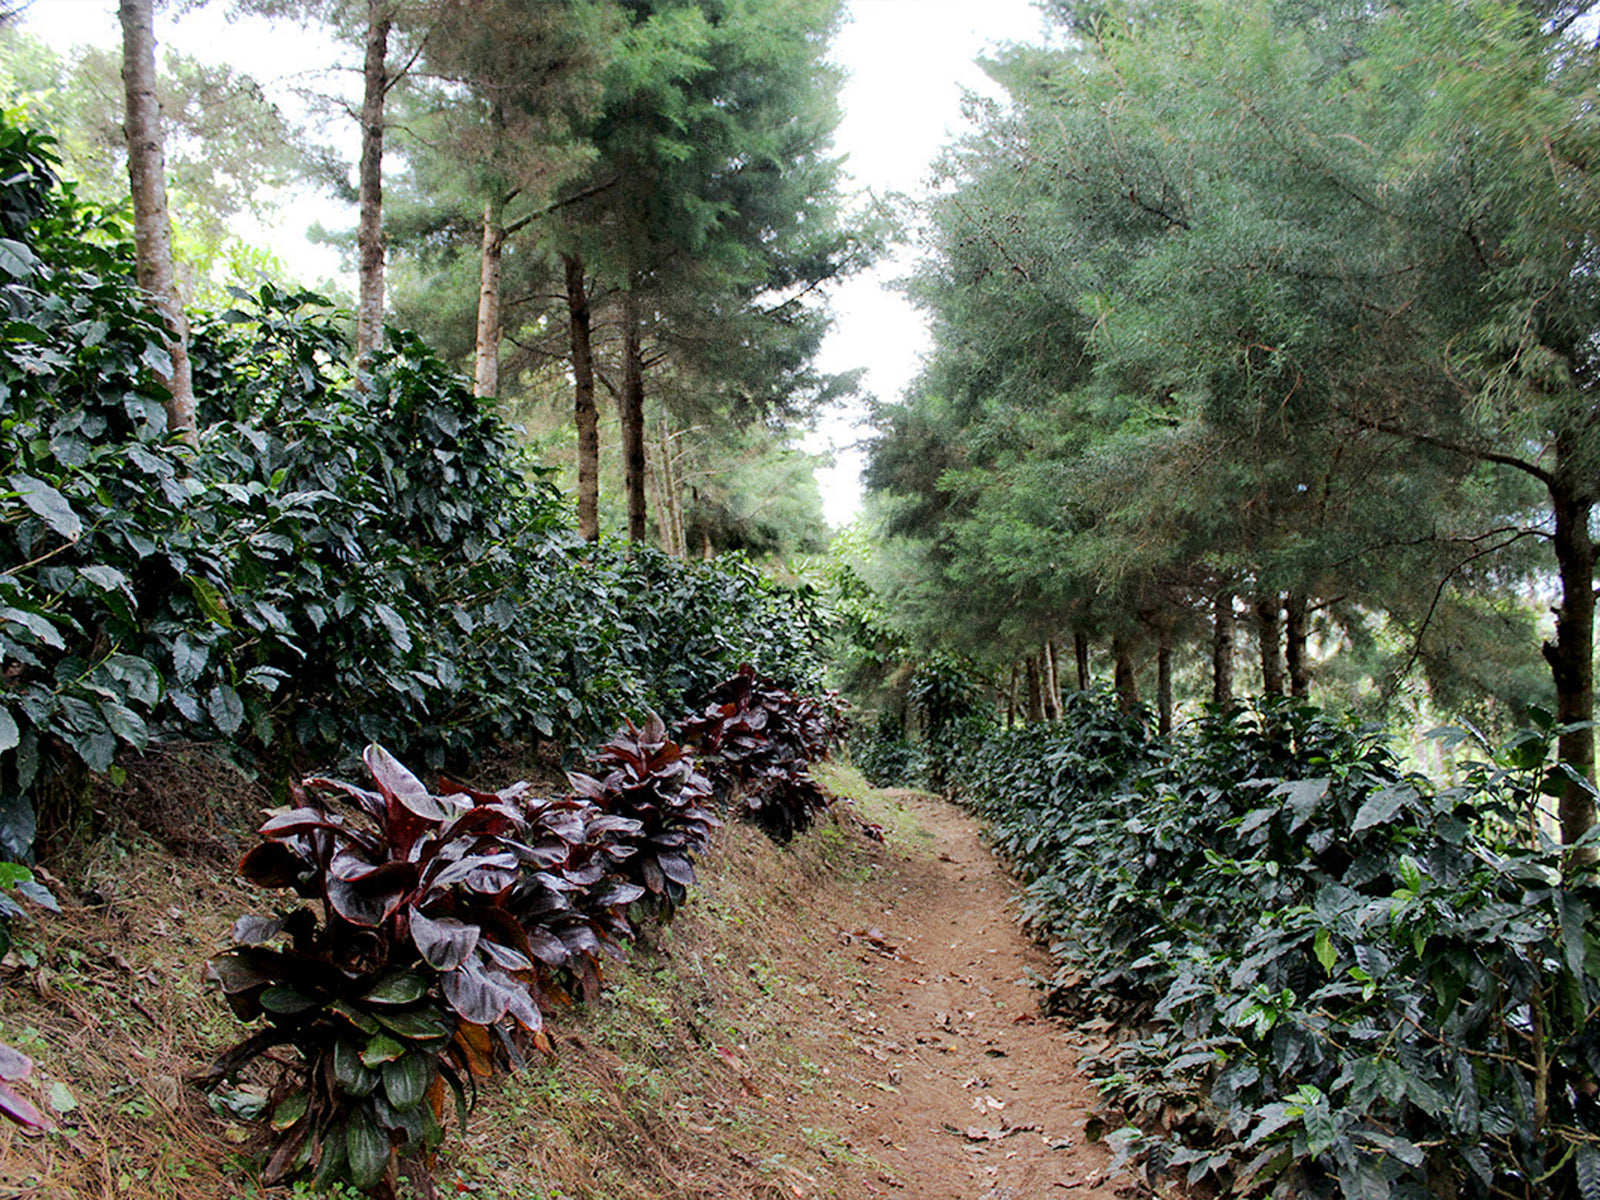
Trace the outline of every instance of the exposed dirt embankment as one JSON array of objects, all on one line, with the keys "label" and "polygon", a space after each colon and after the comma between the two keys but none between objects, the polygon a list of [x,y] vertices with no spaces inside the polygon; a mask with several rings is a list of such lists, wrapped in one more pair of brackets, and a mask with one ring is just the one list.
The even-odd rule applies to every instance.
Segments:
[{"label": "exposed dirt embankment", "polygon": [[[729,828],[701,869],[702,885],[670,928],[610,975],[606,1003],[557,1015],[554,1057],[486,1088],[464,1132],[452,1127],[438,1165],[440,1192],[496,1200],[715,1200],[896,1196],[928,1200],[1019,1200],[1106,1196],[1104,1151],[1083,1141],[1093,1093],[1074,1072],[1078,1038],[1068,1026],[1039,1016],[1026,973],[1045,964],[1008,915],[1009,884],[963,814],[934,798],[899,791],[868,796],[860,813],[887,828],[886,843],[870,841],[847,808],[784,850],[747,828]],[[38,1101],[61,1103],[59,1131],[34,1140],[0,1127],[0,1197],[201,1199],[268,1195],[252,1180],[261,1135],[178,1083],[240,1030],[200,981],[202,964],[238,913],[263,901],[227,883],[229,851],[174,855],[143,819],[53,865],[66,912],[22,934],[0,971],[0,1035],[39,1061]],[[262,1081],[246,1079],[228,1100],[246,1112]],[[229,812],[224,823],[247,828],[252,818]]]}]

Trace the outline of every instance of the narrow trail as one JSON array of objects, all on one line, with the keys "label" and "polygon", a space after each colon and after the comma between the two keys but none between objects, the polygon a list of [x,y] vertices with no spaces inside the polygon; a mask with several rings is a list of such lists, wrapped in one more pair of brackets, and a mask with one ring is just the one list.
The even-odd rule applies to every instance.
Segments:
[{"label": "narrow trail", "polygon": [[1075,1069],[1084,1038],[1064,1022],[1040,1016],[1027,972],[1047,970],[1046,956],[1019,932],[1008,904],[1015,887],[980,840],[973,821],[952,805],[923,793],[886,792],[920,828],[921,846],[890,846],[890,869],[856,892],[855,925],[839,934],[861,966],[841,995],[818,989],[818,1017],[833,1011],[837,1033],[860,1053],[860,1099],[847,1106],[847,1141],[889,1169],[863,1185],[871,1195],[898,1195],[923,1200],[1045,1200],[1049,1197],[1111,1198],[1117,1191],[1104,1180],[1109,1152],[1085,1141],[1085,1123],[1096,1104],[1095,1090]]}]

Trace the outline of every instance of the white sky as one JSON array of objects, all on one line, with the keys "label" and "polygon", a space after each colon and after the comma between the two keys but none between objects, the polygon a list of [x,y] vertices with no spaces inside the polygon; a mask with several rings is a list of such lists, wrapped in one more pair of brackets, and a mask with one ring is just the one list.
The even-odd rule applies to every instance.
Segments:
[{"label": "white sky", "polygon": [[[841,95],[844,117],[835,142],[857,187],[875,194],[918,193],[938,152],[961,128],[960,102],[963,88],[986,91],[992,87],[973,62],[977,56],[1005,42],[1038,40],[1043,22],[1030,0],[849,0],[850,20],[837,39],[832,56],[851,74]],[[911,257],[904,251],[872,271],[833,290],[831,301],[837,326],[823,348],[821,366],[830,372],[866,367],[865,390],[880,397],[895,397],[916,372],[929,343],[923,319],[888,286],[906,270]],[[313,59],[341,48],[310,40],[291,26],[275,27],[260,21],[226,23],[218,5],[174,15],[171,5],[157,17],[157,39],[197,58],[224,61],[255,76],[270,96],[306,82],[326,64]],[[319,217],[330,226],[342,223],[325,198],[308,196],[284,203],[274,229],[259,237],[308,282],[338,276],[341,269],[336,251],[304,241],[305,229]],[[24,19],[26,28],[61,48],[82,42],[115,46],[120,40],[114,0],[34,0]],[[835,526],[848,523],[860,507],[862,455],[850,447],[863,433],[853,427],[856,414],[842,413],[825,421],[806,448],[837,451],[837,466],[819,473],[826,515]]]}]

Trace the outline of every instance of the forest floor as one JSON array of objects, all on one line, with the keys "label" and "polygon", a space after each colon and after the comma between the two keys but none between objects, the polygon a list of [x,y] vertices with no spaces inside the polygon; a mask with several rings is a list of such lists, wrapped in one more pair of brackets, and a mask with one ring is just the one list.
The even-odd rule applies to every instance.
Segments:
[{"label": "forest floor", "polygon": [[[1030,978],[1048,965],[1010,917],[1011,883],[963,813],[933,796],[868,789],[854,772],[826,767],[825,783],[854,797],[789,847],[778,849],[749,827],[728,827],[701,867],[701,883],[675,921],[608,976],[605,1001],[554,1016],[554,1055],[485,1088],[464,1132],[451,1127],[437,1167],[440,1193],[498,1200],[761,1200],[895,1196],[916,1200],[1105,1200],[1130,1185],[1126,1176],[1106,1180],[1108,1153],[1085,1136],[1096,1095],[1074,1064],[1092,1035],[1040,1014]],[[130,793],[101,813],[108,829],[53,856],[49,868],[65,910],[29,929],[0,967],[0,1035],[38,1061],[32,1096],[55,1111],[61,1129],[39,1138],[0,1128],[0,1198],[60,1200],[290,1196],[255,1183],[264,1133],[235,1115],[265,1097],[266,1077],[249,1079],[210,1102],[181,1082],[242,1032],[201,980],[205,956],[222,947],[234,916],[266,906],[229,871],[265,798],[249,790],[203,820],[167,787],[158,806],[179,808],[175,832]],[[885,829],[882,844],[863,835],[863,821]]]}]

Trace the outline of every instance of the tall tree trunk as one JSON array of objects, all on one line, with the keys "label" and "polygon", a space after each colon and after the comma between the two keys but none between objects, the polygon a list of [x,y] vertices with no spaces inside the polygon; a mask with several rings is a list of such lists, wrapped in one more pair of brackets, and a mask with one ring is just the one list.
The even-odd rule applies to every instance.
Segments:
[{"label": "tall tree trunk", "polygon": [[1308,605],[1304,593],[1291,590],[1287,595],[1285,607],[1285,656],[1290,696],[1305,699],[1309,694],[1310,665],[1307,651],[1308,635]]},{"label": "tall tree trunk", "polygon": [[1089,655],[1089,643],[1087,635],[1081,632],[1074,632],[1074,646],[1078,687],[1078,691],[1087,691],[1090,686]]},{"label": "tall tree trunk", "polygon": [[1255,606],[1258,626],[1258,641],[1261,661],[1263,682],[1263,696],[1281,696],[1284,691],[1284,672],[1281,642],[1281,600],[1276,594],[1259,596]]},{"label": "tall tree trunk", "polygon": [[668,554],[687,559],[686,535],[683,514],[683,503],[673,443],[674,439],[664,407],[660,419],[660,466],[657,472],[657,520],[662,550]]},{"label": "tall tree trunk", "polygon": [[1056,646],[1053,640],[1045,640],[1042,661],[1044,686],[1044,713],[1046,721],[1057,722],[1061,718],[1061,703]]},{"label": "tall tree trunk", "polygon": [[1017,706],[1018,666],[1014,661],[1011,666],[1007,692],[1006,728],[1011,729],[1016,725]]},{"label": "tall tree trunk", "polygon": [[1037,656],[1031,655],[1025,659],[1025,668],[1027,691],[1027,716],[1030,724],[1037,724],[1043,720],[1042,682]]},{"label": "tall tree trunk", "polygon": [[578,450],[578,528],[580,536],[591,543],[599,538],[598,512],[599,444],[589,301],[585,281],[585,265],[579,256],[567,255],[564,259],[566,291],[569,314],[569,339],[574,382],[574,412]]},{"label": "tall tree trunk", "polygon": [[387,44],[392,22],[389,0],[368,0],[368,26],[366,35],[359,174],[358,252],[359,278],[356,347],[358,364],[363,363],[382,343],[384,303],[384,248],[382,224],[382,165],[385,100],[389,82],[386,71]]},{"label": "tall tree trunk", "polygon": [[498,199],[486,200],[484,212],[474,383],[474,394],[480,398],[497,396],[499,391],[498,374],[499,350],[501,335],[500,302],[502,253],[506,234],[501,222],[502,205]]},{"label": "tall tree trunk", "polygon": [[1113,639],[1114,685],[1119,701],[1119,708],[1126,714],[1131,714],[1138,709],[1139,697],[1136,674],[1132,658],[1132,648],[1128,640],[1121,635],[1115,635]]},{"label": "tall tree trunk", "polygon": [[1212,660],[1213,672],[1212,700],[1216,705],[1227,706],[1233,702],[1233,686],[1235,639],[1234,595],[1231,589],[1224,589],[1214,599]]},{"label": "tall tree trunk", "polygon": [[[1592,721],[1594,712],[1593,662],[1595,605],[1594,582],[1596,551],[1588,532],[1593,501],[1583,498],[1562,480],[1559,470],[1549,483],[1555,521],[1553,541],[1562,588],[1561,602],[1556,611],[1556,641],[1543,643],[1543,654],[1551,668],[1557,695],[1557,720],[1563,727]],[[1575,778],[1561,780],[1558,809],[1563,844],[1573,844],[1595,824],[1596,814],[1591,792]],[[1594,730],[1585,726],[1560,733],[1557,747],[1560,761],[1582,779],[1593,781],[1595,758]],[[1589,866],[1597,860],[1593,847],[1570,853],[1570,866]]]},{"label": "tall tree trunk", "polygon": [[1171,734],[1173,723],[1173,682],[1172,678],[1173,638],[1172,623],[1164,619],[1158,627],[1157,663],[1158,732],[1163,735]]},{"label": "tall tree trunk", "polygon": [[623,350],[622,393],[619,397],[628,519],[628,541],[643,542],[647,535],[646,485],[645,480],[646,461],[644,437],[644,396],[640,320],[636,295],[631,286],[622,295]]},{"label": "tall tree trunk", "polygon": [[170,371],[160,376],[169,396],[165,403],[169,430],[192,446],[197,444],[195,406],[188,349],[189,331],[176,284],[167,196],[160,108],[155,89],[155,47],[152,0],[121,0],[120,17],[123,34],[123,76],[126,100],[125,136],[128,150],[128,167],[133,207],[137,282],[152,300],[166,328]]}]

